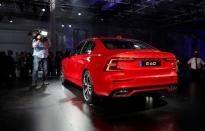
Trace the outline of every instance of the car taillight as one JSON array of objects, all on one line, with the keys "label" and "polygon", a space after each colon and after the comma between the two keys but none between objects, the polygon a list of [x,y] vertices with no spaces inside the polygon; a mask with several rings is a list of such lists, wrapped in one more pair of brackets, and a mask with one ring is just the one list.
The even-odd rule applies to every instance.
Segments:
[{"label": "car taillight", "polygon": [[120,71],[121,70],[118,66],[118,62],[127,62],[134,61],[137,59],[133,58],[122,57],[118,58],[114,58],[110,59],[110,60],[106,66],[106,71]]},{"label": "car taillight", "polygon": [[170,62],[171,65],[173,70],[176,71],[177,71],[177,66],[176,62],[177,62],[175,58],[165,58],[165,61]]},{"label": "car taillight", "polygon": [[165,61],[172,62],[177,60],[174,58],[165,58]]}]

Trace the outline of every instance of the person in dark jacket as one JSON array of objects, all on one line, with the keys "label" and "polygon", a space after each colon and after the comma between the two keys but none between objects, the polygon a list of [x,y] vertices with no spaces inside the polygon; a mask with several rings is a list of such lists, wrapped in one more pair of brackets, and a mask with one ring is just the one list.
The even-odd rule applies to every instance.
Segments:
[{"label": "person in dark jacket", "polygon": [[59,77],[61,73],[61,54],[58,50],[56,53],[55,60],[55,70],[57,77]]},{"label": "person in dark jacket", "polygon": [[54,57],[52,52],[49,52],[48,59],[48,76],[54,76]]},{"label": "person in dark jacket", "polygon": [[8,54],[6,58],[7,60],[7,72],[8,70],[7,75],[7,82],[9,86],[13,86],[13,83],[16,76],[15,73],[15,62],[13,56],[13,51],[9,50],[8,50],[7,54]]},{"label": "person in dark jacket", "polygon": [[0,76],[0,83],[1,87],[6,84],[5,83],[5,82],[7,74],[7,70],[6,63],[7,65],[6,60],[6,56],[5,52],[1,51],[3,52],[0,52],[0,60],[3,61],[0,65],[0,73],[1,71]]}]

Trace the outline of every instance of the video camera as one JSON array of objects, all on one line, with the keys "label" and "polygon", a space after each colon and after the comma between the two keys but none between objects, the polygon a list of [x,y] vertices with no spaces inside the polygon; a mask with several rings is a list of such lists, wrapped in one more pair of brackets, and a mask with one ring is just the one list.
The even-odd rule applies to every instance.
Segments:
[{"label": "video camera", "polygon": [[42,38],[38,40],[41,40],[43,42],[48,41],[47,35],[48,37],[48,32],[44,30],[36,29],[32,31],[32,35],[33,39],[36,39],[37,41],[39,34],[41,37]]}]

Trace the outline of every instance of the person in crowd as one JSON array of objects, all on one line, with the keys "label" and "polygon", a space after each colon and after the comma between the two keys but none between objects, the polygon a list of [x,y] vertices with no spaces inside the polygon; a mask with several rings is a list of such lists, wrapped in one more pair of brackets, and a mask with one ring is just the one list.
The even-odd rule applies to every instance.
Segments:
[{"label": "person in crowd", "polygon": [[25,79],[28,79],[29,73],[30,62],[29,59],[29,53],[28,52],[24,52],[25,54],[24,58],[25,64]]},{"label": "person in crowd", "polygon": [[12,56],[13,53],[10,49],[7,54],[7,56],[5,52],[0,52],[0,58],[2,62],[0,65],[0,85],[4,87],[4,86],[8,87],[8,88],[13,86],[13,82],[15,77],[14,66],[15,66],[14,64],[14,60]]},{"label": "person in crowd", "polygon": [[20,64],[20,78],[24,80],[25,79],[28,77],[27,68],[27,63],[26,52],[21,52],[20,55],[19,66]]},{"label": "person in crowd", "polygon": [[16,76],[15,73],[15,62],[13,56],[13,51],[9,50],[8,49],[7,56],[7,61],[6,59],[7,63],[6,61],[7,65],[7,72],[8,70],[7,75],[7,80],[10,86],[12,86],[14,80]]},{"label": "person in crowd", "polygon": [[27,66],[28,72],[28,74],[32,74],[32,70],[33,58],[31,53],[29,51],[26,56],[27,58],[27,64],[28,68]]},{"label": "person in crowd", "polygon": [[59,77],[61,72],[61,59],[62,57],[60,52],[58,51],[56,52],[55,61],[55,70],[57,77]]},{"label": "person in crowd", "polygon": [[200,79],[200,73],[203,65],[204,67],[205,63],[199,56],[198,51],[194,51],[192,58],[189,59],[187,63],[188,63],[191,73],[191,78],[194,80],[196,80]]},{"label": "person in crowd", "polygon": [[43,85],[48,84],[46,81],[47,79],[47,62],[48,54],[49,44],[48,40],[46,41],[45,42],[40,34],[37,34],[35,38],[34,38],[32,42],[33,52],[33,64],[32,81],[32,87],[36,87],[37,86],[38,70],[39,66],[39,62],[42,61],[43,65]]},{"label": "person in crowd", "polygon": [[0,82],[1,88],[5,83],[5,82],[7,74],[6,58],[6,56],[5,52],[1,51],[0,53],[0,57],[1,61],[3,61],[0,65],[0,73],[1,71],[0,76]]},{"label": "person in crowd", "polygon": [[53,52],[49,52],[48,59],[48,76],[54,76],[54,57]]},{"label": "person in crowd", "polygon": [[15,64],[15,70],[16,78],[19,78],[20,76],[20,55],[17,51],[15,54],[14,60]]}]

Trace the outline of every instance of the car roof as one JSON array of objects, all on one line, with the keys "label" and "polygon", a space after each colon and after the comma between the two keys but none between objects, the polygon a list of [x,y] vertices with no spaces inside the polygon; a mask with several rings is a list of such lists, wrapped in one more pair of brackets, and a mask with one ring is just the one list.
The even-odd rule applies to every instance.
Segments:
[{"label": "car roof", "polygon": [[91,39],[97,40],[95,39],[102,40],[132,40],[134,39],[125,38],[120,36],[114,37],[106,37],[102,36],[104,37],[98,37],[88,38],[88,40]]}]

